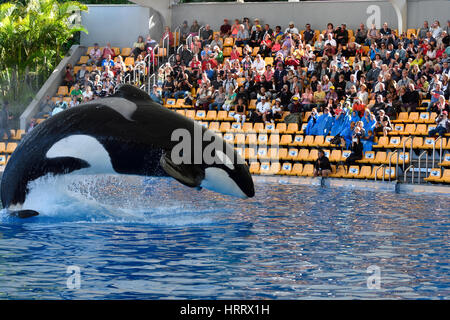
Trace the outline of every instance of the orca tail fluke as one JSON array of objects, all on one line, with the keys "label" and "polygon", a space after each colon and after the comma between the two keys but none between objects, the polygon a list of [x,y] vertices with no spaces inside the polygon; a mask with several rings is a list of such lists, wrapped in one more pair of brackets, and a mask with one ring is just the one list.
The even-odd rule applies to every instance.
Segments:
[{"label": "orca tail fluke", "polygon": [[22,219],[25,218],[29,218],[34,216],[38,216],[40,214],[36,211],[32,210],[18,210],[12,211],[14,210],[8,210],[9,215],[13,217],[17,217]]}]

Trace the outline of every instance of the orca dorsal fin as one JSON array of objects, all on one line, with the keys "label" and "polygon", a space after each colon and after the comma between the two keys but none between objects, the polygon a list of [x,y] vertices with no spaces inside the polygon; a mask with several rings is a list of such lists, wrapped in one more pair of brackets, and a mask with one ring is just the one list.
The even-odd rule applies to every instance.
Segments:
[{"label": "orca dorsal fin", "polygon": [[149,102],[153,102],[153,101],[148,94],[144,91],[132,85],[128,84],[121,84],[116,90],[113,96],[111,97],[119,97],[124,98],[133,102],[144,101]]}]

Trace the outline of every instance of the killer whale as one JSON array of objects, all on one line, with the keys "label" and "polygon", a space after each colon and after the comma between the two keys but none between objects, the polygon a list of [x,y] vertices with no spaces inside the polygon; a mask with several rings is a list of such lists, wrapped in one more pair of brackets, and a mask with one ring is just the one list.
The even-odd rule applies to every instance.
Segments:
[{"label": "killer whale", "polygon": [[[3,207],[13,215],[21,217],[33,216],[39,214],[31,208],[22,208],[28,192],[28,183],[48,174],[59,175],[75,173],[82,174],[108,173],[147,176],[170,176],[187,186],[199,189],[204,188],[242,198],[253,197],[255,193],[253,182],[248,167],[231,145],[196,122],[156,103],[143,91],[131,85],[121,85],[113,96],[95,100],[61,112],[44,121],[27,134],[11,156],[3,174],[1,184],[1,199]],[[216,161],[209,163],[202,158],[198,161],[196,152],[181,154],[187,161],[180,163],[172,159],[173,150],[180,142],[173,139],[173,132],[180,129],[192,135],[198,132],[211,135],[215,147],[210,150]],[[211,143],[202,139],[199,150],[202,154],[207,148],[211,148]],[[193,138],[189,146],[195,151],[195,142]]]}]

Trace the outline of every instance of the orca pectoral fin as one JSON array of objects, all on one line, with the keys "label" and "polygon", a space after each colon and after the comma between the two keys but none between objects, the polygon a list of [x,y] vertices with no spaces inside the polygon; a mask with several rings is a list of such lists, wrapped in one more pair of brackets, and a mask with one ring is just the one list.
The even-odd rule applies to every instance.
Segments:
[{"label": "orca pectoral fin", "polygon": [[167,174],[186,186],[198,188],[204,178],[204,173],[200,166],[191,164],[175,164],[165,152],[161,157],[160,164]]},{"label": "orca pectoral fin", "polygon": [[8,211],[9,215],[13,217],[24,218],[28,218],[39,215],[40,214],[36,211],[32,210],[18,210],[14,211]]}]

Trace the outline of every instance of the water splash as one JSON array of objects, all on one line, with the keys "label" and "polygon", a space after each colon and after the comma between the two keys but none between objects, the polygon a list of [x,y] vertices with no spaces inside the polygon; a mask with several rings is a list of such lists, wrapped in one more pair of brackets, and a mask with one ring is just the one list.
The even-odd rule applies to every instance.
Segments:
[{"label": "water splash", "polygon": [[[31,182],[28,187],[30,191],[23,206],[24,209],[32,209],[37,211],[41,214],[32,220],[47,223],[67,222],[84,223],[128,223],[151,224],[165,226],[181,226],[213,223],[214,210],[203,208],[196,204],[196,191],[175,183],[169,178],[145,178],[134,176],[104,175],[87,176],[83,175],[68,175],[56,176],[48,175]],[[2,213],[0,220],[6,221],[7,217]],[[167,193],[167,184],[173,192]]]}]

